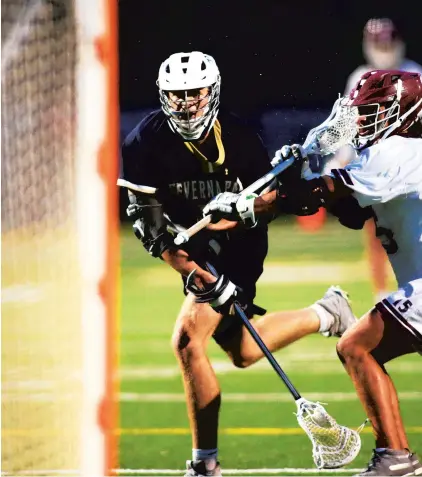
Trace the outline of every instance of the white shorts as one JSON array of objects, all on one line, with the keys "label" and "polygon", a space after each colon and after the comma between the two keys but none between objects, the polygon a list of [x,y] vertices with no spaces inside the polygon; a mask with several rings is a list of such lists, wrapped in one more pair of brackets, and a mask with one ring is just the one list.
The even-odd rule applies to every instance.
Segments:
[{"label": "white shorts", "polygon": [[376,309],[386,310],[395,318],[413,335],[422,342],[422,279],[418,279],[409,282],[398,290],[392,293],[386,298],[376,305]]}]

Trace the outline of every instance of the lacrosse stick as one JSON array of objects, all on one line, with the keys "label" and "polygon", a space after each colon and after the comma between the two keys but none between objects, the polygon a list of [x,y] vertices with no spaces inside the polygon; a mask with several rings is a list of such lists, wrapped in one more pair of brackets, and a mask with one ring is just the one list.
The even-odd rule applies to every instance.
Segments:
[{"label": "lacrosse stick", "polygon": [[[309,154],[319,154],[323,156],[334,153],[339,149],[346,144],[350,144],[356,133],[356,125],[355,116],[357,112],[356,108],[342,108],[341,103],[344,98],[340,97],[335,101],[331,112],[325,121],[318,126],[310,130],[302,146],[305,160]],[[244,189],[240,194],[245,195],[260,192],[285,170],[292,165],[295,160],[292,156],[279,163],[268,173]],[[207,215],[189,228],[177,235],[174,240],[175,245],[180,245],[187,242],[194,235],[211,223],[211,215]]]},{"label": "lacrosse stick", "polygon": [[[277,165],[268,173],[244,189],[241,193],[246,194],[255,193],[272,181],[275,177],[288,168],[296,160],[292,157],[291,157]],[[175,237],[174,242],[177,246],[187,242],[191,237],[211,223],[211,215],[207,215],[199,221],[189,228],[182,232],[181,232]]]},{"label": "lacrosse stick", "polygon": [[[313,459],[317,467],[321,469],[332,469],[341,467],[350,463],[355,459],[361,449],[361,440],[358,432],[347,427],[339,425],[333,417],[329,415],[321,404],[309,401],[302,397],[294,386],[273,355],[269,350],[249,320],[239,303],[235,301],[234,310],[246,328],[277,374],[289,390],[297,405],[297,419],[299,424],[311,440],[313,447]],[[210,272],[218,279],[218,272],[208,261],[206,264]]]}]

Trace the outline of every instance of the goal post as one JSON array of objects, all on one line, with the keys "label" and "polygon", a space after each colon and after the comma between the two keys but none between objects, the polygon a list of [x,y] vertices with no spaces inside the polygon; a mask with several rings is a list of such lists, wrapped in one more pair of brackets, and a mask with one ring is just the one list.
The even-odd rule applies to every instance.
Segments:
[{"label": "goal post", "polygon": [[111,475],[117,464],[117,383],[116,379],[118,328],[118,199],[116,183],[118,163],[118,109],[117,0],[2,0],[2,43],[1,102],[2,162],[1,166],[2,230],[2,474],[7,475],[69,474],[91,477]]}]

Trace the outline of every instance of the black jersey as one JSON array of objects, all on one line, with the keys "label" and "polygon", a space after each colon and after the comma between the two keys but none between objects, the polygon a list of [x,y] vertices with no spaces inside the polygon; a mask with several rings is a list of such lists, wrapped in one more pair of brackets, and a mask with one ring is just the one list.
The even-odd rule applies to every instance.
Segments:
[{"label": "black jersey", "polygon": [[180,135],[172,132],[162,111],[158,110],[151,113],[140,122],[126,138],[122,146],[122,159],[119,180],[120,185],[145,194],[154,194],[158,197],[171,221],[184,227],[189,227],[202,217],[202,208],[214,196],[223,191],[238,192],[269,171],[271,167],[267,153],[258,134],[252,131],[235,115],[225,112],[220,112],[214,127],[204,142],[184,142]]},{"label": "black jersey", "polygon": [[[244,125],[242,121],[234,115],[220,112],[213,129],[204,143],[187,143],[176,133],[172,133],[164,114],[161,110],[153,112],[137,125],[124,141],[122,148],[122,158],[119,185],[137,192],[143,203],[154,207],[143,219],[146,240],[148,226],[153,239],[146,247],[152,256],[161,256],[163,251],[173,245],[173,239],[160,232],[171,224],[189,227],[202,217],[202,208],[213,197],[223,191],[238,192],[269,171],[271,166],[268,156],[259,136]],[[225,232],[214,232],[204,229],[192,238],[188,243],[181,246],[188,252],[191,259],[204,266],[205,261],[211,261],[220,273],[225,273],[233,282],[242,287],[248,297],[253,300],[256,290],[256,283],[263,270],[263,264],[268,248],[267,226],[261,226],[248,230],[236,230]],[[209,252],[210,239],[215,239],[220,245],[219,256]]]}]

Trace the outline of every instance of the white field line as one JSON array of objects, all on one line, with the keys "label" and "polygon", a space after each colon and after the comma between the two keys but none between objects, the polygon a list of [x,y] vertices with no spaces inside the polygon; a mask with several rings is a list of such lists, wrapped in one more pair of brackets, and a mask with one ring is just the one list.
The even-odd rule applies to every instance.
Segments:
[{"label": "white field line", "polygon": [[[263,273],[259,280],[259,285],[307,283],[336,283],[343,284],[370,280],[369,268],[366,261],[362,260],[358,262],[339,262],[331,263],[311,261],[305,263],[299,262],[265,262]],[[3,303],[37,302],[41,300],[45,294],[45,290],[28,283],[19,283],[2,288],[1,299]],[[144,276],[148,276],[148,286],[180,286],[179,281],[171,268],[154,268],[143,269],[138,279],[144,281]],[[389,268],[389,274],[393,277]]]},{"label": "white field line", "polygon": [[[2,402],[47,402],[70,401],[78,398],[77,393],[58,393],[38,392],[12,393],[2,392]],[[183,393],[147,393],[121,392],[118,396],[118,401],[123,403],[130,402],[157,403],[185,403],[185,397]],[[292,396],[288,393],[227,393],[223,395],[223,402],[241,403],[242,402],[250,403],[269,402],[292,402]],[[308,392],[303,396],[312,401],[333,402],[358,401],[357,395],[353,392]],[[414,391],[399,392],[399,397],[401,401],[422,401],[422,392]]]},{"label": "white field line", "polygon": [[[344,374],[344,369],[339,360],[326,354],[306,354],[301,357],[297,356],[293,358],[286,356],[280,358],[280,363],[286,370],[305,373],[322,375],[327,374]],[[134,380],[169,379],[180,375],[180,369],[176,366],[129,366],[120,368],[119,378],[124,381]],[[274,372],[269,364],[263,360],[246,369],[242,369],[236,368],[230,361],[213,360],[212,363],[214,369],[218,375],[237,373],[251,373]],[[406,374],[421,374],[422,369],[419,362],[407,361],[397,361],[387,364],[387,370],[394,372],[398,372]]]},{"label": "white field line", "polygon": [[[76,398],[74,390],[63,394],[63,382],[76,385],[80,380],[78,373],[67,374],[63,371],[58,380],[58,371],[54,369],[49,377],[46,372],[45,379],[28,379],[28,373],[25,367],[22,368],[4,372],[2,387],[2,400],[7,401],[19,400],[26,401],[50,402],[54,400],[67,400]],[[314,353],[283,355],[280,361],[286,371],[301,374],[326,375],[337,375],[344,374],[344,369],[334,355],[316,352]],[[149,380],[166,380],[180,377],[180,369],[176,366],[130,366],[119,369],[118,378],[123,382]],[[234,373],[273,373],[274,371],[266,361],[261,361],[248,369],[237,369],[230,361],[214,360],[212,364],[218,375],[222,375]],[[400,361],[388,363],[387,367],[390,372],[404,374],[413,374],[416,379],[422,378],[422,369],[419,361]],[[149,399],[130,397],[130,393],[124,393],[121,398],[131,400]]]},{"label": "white field line", "polygon": [[[367,262],[364,260],[356,262],[339,262],[331,263],[315,261],[282,263],[276,262],[266,262],[264,265],[264,271],[258,282],[261,285],[281,283],[291,284],[298,283],[337,283],[341,284],[359,281],[366,281],[370,280],[370,271]],[[138,278],[143,280],[146,275],[148,276],[148,286],[167,286],[172,285],[179,286],[172,269],[161,268],[146,268]],[[388,271],[392,278],[391,270]]]},{"label": "white field line", "polygon": [[[267,469],[223,469],[224,475],[235,475],[233,476],[242,475],[254,476],[273,475],[298,475],[302,474],[311,475],[317,475],[326,473],[331,474],[344,474],[360,472],[363,470],[357,468],[345,469],[325,469],[321,470],[315,469],[287,468],[271,469]],[[118,469],[116,474],[139,475],[183,475],[185,471],[170,469]]]},{"label": "white field line", "polygon": [[[293,399],[290,393],[227,393],[223,394],[223,401],[236,403],[243,402],[251,403],[264,402],[292,402]],[[140,393],[122,392],[120,395],[120,402],[154,402],[161,403],[176,402],[185,403],[186,399],[184,393]],[[310,392],[305,394],[304,397],[312,401],[326,401],[330,402],[359,401],[355,392]],[[399,392],[399,398],[403,401],[417,401],[422,400],[422,392],[414,391]]]},{"label": "white field line", "polygon": [[[245,475],[252,476],[275,475],[299,475],[304,474],[309,475],[332,474],[344,474],[360,472],[361,468],[322,469],[298,468],[264,468],[262,469],[224,469],[224,475],[232,475],[236,476]],[[112,471],[119,475],[140,475],[147,476],[184,475],[185,470],[169,469],[115,469]],[[30,470],[11,473],[1,471],[1,475],[6,477],[21,476],[74,476],[76,477],[80,475],[79,470]]]}]

